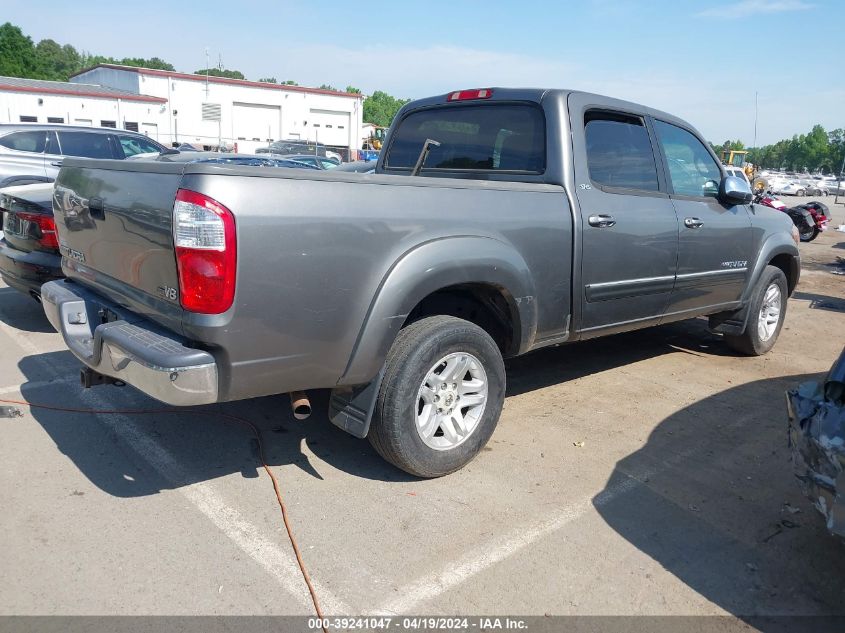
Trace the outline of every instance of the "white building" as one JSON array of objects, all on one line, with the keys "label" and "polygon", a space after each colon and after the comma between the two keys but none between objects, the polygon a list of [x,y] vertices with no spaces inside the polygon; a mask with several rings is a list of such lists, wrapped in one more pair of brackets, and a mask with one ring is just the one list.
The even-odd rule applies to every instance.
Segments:
[{"label": "white building", "polygon": [[165,144],[187,142],[206,146],[237,145],[239,152],[248,153],[275,140],[286,139],[299,139],[315,141],[338,148],[359,149],[362,137],[362,95],[296,86],[291,86],[123,66],[103,64],[81,72],[70,79],[73,84],[94,85],[143,98],[163,100],[164,106],[153,137]]},{"label": "white building", "polygon": [[23,122],[64,124],[103,127],[113,127],[143,132],[155,138],[167,121],[167,99],[96,85],[4,77],[0,77],[0,122],[15,123]]}]

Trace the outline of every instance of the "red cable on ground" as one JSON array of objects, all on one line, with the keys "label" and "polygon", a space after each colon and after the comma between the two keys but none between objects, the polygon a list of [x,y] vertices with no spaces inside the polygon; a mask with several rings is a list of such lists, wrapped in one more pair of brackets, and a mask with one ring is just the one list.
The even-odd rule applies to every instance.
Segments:
[{"label": "red cable on ground", "polygon": [[[115,409],[111,410],[78,408],[39,404],[35,404],[25,401],[5,399],[0,399],[0,403],[13,404],[34,408],[73,413],[85,413],[99,415],[118,415],[181,414],[191,414],[217,417],[240,423],[247,426],[253,433],[258,443],[259,458],[265,471],[271,479],[276,496],[281,512],[284,525],[302,575],[311,597],[318,618],[323,622],[324,618],[316,593],[306,568],[296,540],[294,536],[278,481],[267,462],[260,430],[251,421],[235,415],[222,412],[199,411],[192,409]],[[323,631],[327,633],[326,627],[322,626]]]}]

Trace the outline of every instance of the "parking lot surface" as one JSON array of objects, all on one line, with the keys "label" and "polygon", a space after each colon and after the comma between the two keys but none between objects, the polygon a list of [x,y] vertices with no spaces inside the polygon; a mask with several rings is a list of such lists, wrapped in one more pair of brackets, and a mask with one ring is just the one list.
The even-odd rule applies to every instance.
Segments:
[{"label": "parking lot surface", "polygon": [[[837,257],[845,257],[845,233],[831,231],[802,246],[803,272],[777,346],[763,358],[738,358],[700,319],[542,351],[507,362],[508,395],[499,427],[484,452],[462,472],[427,482],[405,475],[382,461],[366,443],[345,434],[326,421],[327,393],[314,394],[315,414],[307,422],[294,421],[285,395],[203,408],[247,417],[261,429],[269,463],[279,477],[303,555],[326,614],[657,614],[820,615],[845,614],[845,547],[830,535],[793,478],[786,439],[785,389],[821,376],[845,346],[845,277],[837,275]],[[68,412],[22,407],[24,417],[0,418],[0,614],[312,614],[312,608],[287,540],[270,483],[257,460],[255,443],[248,429],[220,418],[187,412],[155,413],[165,407],[128,387],[79,388],[78,365],[32,299],[0,286],[0,398],[78,409],[154,411],[144,414]],[[845,206],[831,204],[835,226],[845,223]]]}]

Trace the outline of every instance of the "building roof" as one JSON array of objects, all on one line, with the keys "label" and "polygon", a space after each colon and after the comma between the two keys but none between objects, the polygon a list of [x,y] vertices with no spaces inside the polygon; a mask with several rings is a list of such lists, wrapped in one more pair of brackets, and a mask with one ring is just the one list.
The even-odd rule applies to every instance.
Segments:
[{"label": "building roof", "polygon": [[80,71],[70,77],[76,77],[98,68],[108,68],[116,70],[128,71],[150,76],[162,76],[184,80],[205,82],[206,78],[210,83],[236,85],[249,87],[334,96],[362,99],[362,94],[283,84],[277,84],[213,76],[200,75],[163,70],[113,64],[98,64]]},{"label": "building roof", "polygon": [[52,81],[0,76],[0,90],[34,93],[94,97],[158,103],[167,103],[166,99],[153,96],[144,95],[93,84],[75,83]]}]

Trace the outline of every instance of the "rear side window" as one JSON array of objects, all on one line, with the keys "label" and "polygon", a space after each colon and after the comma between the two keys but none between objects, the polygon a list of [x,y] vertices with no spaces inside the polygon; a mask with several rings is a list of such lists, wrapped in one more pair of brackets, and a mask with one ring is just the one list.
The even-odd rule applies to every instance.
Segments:
[{"label": "rear side window", "polygon": [[139,136],[123,135],[118,135],[117,137],[120,143],[124,157],[128,158],[137,154],[148,153],[157,153],[161,152],[161,148],[157,145],[145,138]]},{"label": "rear side window", "polygon": [[58,136],[62,155],[92,158],[103,158],[108,159],[114,157],[112,151],[108,135],[83,132],[67,131],[58,131]]},{"label": "rear side window", "polygon": [[45,149],[47,133],[43,130],[39,131],[28,131],[16,132],[0,137],[0,145],[18,151],[34,153],[43,153]]},{"label": "rear side window", "polygon": [[591,181],[610,187],[654,191],[658,190],[657,168],[652,147],[647,130],[641,118],[629,115],[601,112],[587,112],[585,119],[585,133],[588,165]]},{"label": "rear side window", "polygon": [[722,173],[717,163],[698,138],[683,128],[655,119],[655,128],[666,159],[673,191],[677,194],[701,197],[713,197],[717,195]]},{"label": "rear side window", "polygon": [[457,106],[427,109],[411,113],[400,122],[393,136],[385,164],[389,168],[414,168],[426,139],[431,139],[440,143],[439,147],[432,146],[423,170],[515,171],[541,174],[545,169],[545,120],[540,107],[527,104],[491,104],[486,105]]}]

